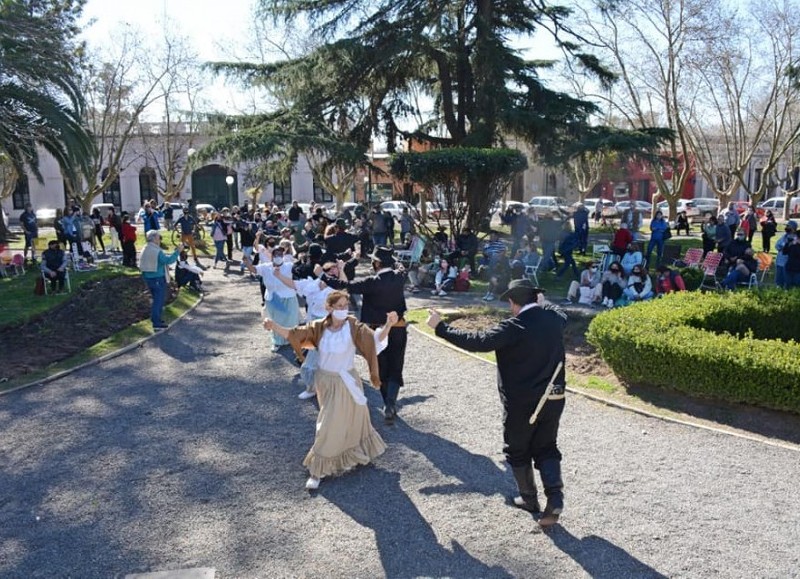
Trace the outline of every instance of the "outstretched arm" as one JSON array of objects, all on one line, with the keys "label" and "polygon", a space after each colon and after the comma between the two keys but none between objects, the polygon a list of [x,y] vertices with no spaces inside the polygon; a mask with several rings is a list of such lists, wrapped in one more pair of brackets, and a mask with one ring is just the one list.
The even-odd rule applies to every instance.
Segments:
[{"label": "outstretched arm", "polygon": [[485,331],[479,332],[466,332],[452,328],[442,321],[438,311],[430,309],[427,323],[435,332],[438,337],[442,338],[456,346],[465,350],[475,352],[489,352],[505,346],[517,339],[516,327],[507,320]]}]

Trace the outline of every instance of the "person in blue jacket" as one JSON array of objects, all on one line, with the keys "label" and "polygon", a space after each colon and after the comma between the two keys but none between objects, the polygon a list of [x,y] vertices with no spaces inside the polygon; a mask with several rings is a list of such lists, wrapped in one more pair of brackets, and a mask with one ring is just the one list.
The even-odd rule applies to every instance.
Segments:
[{"label": "person in blue jacket", "polygon": [[147,244],[141,254],[139,267],[143,278],[152,296],[151,321],[155,332],[166,329],[167,325],[162,319],[163,308],[165,304],[167,287],[167,266],[177,262],[184,245],[179,243],[174,252],[168,255],[162,251],[160,245],[161,239],[160,232],[154,228],[146,233]]},{"label": "person in blue jacket", "polygon": [[665,220],[661,211],[657,211],[650,225],[651,236],[648,244],[646,257],[648,264],[651,264],[651,256],[653,248],[657,247],[657,261],[660,262],[663,253],[664,243],[666,239],[666,233],[669,228],[669,224]]}]

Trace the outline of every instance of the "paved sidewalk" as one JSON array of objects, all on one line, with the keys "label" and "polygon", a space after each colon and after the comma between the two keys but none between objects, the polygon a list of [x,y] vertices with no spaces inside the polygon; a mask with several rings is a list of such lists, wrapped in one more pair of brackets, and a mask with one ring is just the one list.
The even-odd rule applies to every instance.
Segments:
[{"label": "paved sidewalk", "polygon": [[493,366],[456,353],[414,333],[410,335],[400,418],[394,428],[382,425],[377,391],[368,393],[374,423],[388,444],[388,451],[372,465],[324,483],[316,497],[305,492],[302,459],[313,438],[316,405],[295,398],[302,388],[288,355],[271,355],[267,335],[260,327],[258,285],[220,271],[206,273],[210,294],[194,313],[138,350],[49,384],[0,397],[0,577],[109,577],[186,568],[215,568],[217,577],[666,577],[799,577],[800,571],[800,495],[796,491],[799,453],[623,412],[573,396],[568,401],[561,438],[567,504],[561,525],[545,535],[529,515],[504,504],[514,484],[502,460],[500,418]]}]

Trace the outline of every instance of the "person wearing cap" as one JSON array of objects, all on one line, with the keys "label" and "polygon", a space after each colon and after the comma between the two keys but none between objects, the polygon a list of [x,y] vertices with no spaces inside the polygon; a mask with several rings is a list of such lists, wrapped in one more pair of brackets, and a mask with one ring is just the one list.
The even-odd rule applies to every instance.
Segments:
[{"label": "person wearing cap", "polygon": [[151,320],[154,331],[164,330],[168,326],[162,319],[163,310],[165,303],[167,287],[167,266],[177,262],[184,245],[179,243],[173,253],[168,256],[160,247],[161,237],[159,229],[150,229],[146,235],[147,244],[140,255],[139,269],[152,297]]},{"label": "person wearing cap", "polygon": [[335,289],[347,290],[351,294],[362,294],[361,321],[376,330],[384,323],[389,312],[396,312],[399,318],[389,333],[387,348],[378,355],[382,398],[384,403],[384,416],[387,424],[393,424],[397,413],[397,399],[404,382],[403,375],[407,337],[406,323],[403,317],[407,309],[404,292],[407,277],[406,272],[395,269],[396,262],[392,249],[385,247],[376,247],[370,257],[375,274],[370,277],[348,281],[344,272],[344,261],[337,260],[339,279],[323,274],[323,281]]},{"label": "person wearing cap", "polygon": [[[541,512],[532,466],[539,470],[547,502],[540,525],[547,527],[555,524],[563,508],[563,483],[561,477],[561,455],[557,443],[558,428],[565,401],[565,353],[563,333],[567,317],[561,309],[543,301],[543,291],[526,279],[512,281],[500,298],[508,301],[512,316],[486,331],[476,333],[456,329],[443,322],[437,310],[429,310],[428,325],[435,330],[437,336],[467,351],[478,352],[495,351],[498,370],[498,389],[503,407],[504,453],[513,473],[519,492],[513,499],[514,506],[536,513]],[[552,382],[554,386],[534,424],[529,423],[541,397],[545,396]]]}]

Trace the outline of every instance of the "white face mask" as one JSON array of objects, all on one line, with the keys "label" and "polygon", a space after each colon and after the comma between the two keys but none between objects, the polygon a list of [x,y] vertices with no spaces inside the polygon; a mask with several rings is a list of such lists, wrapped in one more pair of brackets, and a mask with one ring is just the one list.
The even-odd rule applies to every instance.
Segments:
[{"label": "white face mask", "polygon": [[590,271],[593,273],[597,272],[597,267],[594,267],[590,268]]},{"label": "white face mask", "polygon": [[337,320],[342,321],[346,320],[349,314],[349,310],[332,310],[332,314],[333,318]]},{"label": "white face mask", "polygon": [[273,265],[278,266],[282,265],[284,261],[284,258],[282,257],[276,257],[271,261],[273,261]]}]

